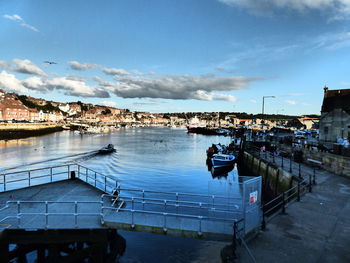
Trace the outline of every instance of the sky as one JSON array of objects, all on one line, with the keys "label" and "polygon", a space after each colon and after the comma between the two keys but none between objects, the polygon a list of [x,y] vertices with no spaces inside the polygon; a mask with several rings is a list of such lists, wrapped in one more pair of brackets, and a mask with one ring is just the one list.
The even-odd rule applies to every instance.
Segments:
[{"label": "sky", "polygon": [[78,101],[129,109],[133,111],[164,112],[236,112],[261,113],[263,96],[275,96],[265,98],[265,113],[294,115],[320,114],[324,86],[334,89],[350,89],[350,0],[124,0],[106,0],[102,1],[82,0],[30,0],[26,1],[12,0],[0,0],[0,89],[62,102]]}]

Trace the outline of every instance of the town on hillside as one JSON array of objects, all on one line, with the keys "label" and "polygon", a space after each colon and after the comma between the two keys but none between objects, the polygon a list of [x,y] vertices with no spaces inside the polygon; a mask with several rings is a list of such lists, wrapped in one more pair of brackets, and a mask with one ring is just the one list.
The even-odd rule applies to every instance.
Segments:
[{"label": "town on hillside", "polygon": [[46,100],[29,96],[21,95],[14,93],[8,93],[0,89],[0,122],[5,123],[14,123],[18,122],[27,123],[45,122],[58,123],[86,123],[92,125],[102,124],[107,125],[150,126],[160,126],[179,127],[184,128],[192,124],[204,127],[219,127],[234,128],[241,127],[259,129],[269,129],[275,127],[285,127],[299,129],[318,129],[319,116],[315,115],[309,116],[266,115],[258,114],[250,114],[238,112],[213,112],[165,113],[133,112],[127,109],[121,109],[113,107],[82,103],[81,101],[65,103]]}]

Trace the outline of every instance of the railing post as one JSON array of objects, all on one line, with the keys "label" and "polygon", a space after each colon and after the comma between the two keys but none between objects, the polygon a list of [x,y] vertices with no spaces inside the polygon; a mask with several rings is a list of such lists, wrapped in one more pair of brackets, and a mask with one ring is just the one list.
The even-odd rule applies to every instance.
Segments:
[{"label": "railing post", "polygon": [[48,201],[45,201],[45,229],[49,228],[48,227]]},{"label": "railing post", "polygon": [[285,192],[283,192],[282,195],[282,214],[283,214],[287,213],[285,211]]},{"label": "railing post", "polygon": [[75,212],[74,210],[75,225],[75,228],[78,228],[78,219],[77,221],[78,213],[78,204],[76,200],[74,203],[75,209],[74,207]]},{"label": "railing post", "polygon": [[262,207],[262,219],[261,230],[264,230],[262,231],[266,230],[266,226],[265,213]]},{"label": "railing post", "polygon": [[4,187],[4,191],[6,191],[6,177],[7,176],[3,175]]},{"label": "railing post", "polygon": [[144,211],[145,197],[145,192],[146,191],[142,190],[142,208]]},{"label": "railing post", "polygon": [[200,201],[199,206],[199,216],[201,216],[201,212],[202,208],[201,210],[202,206],[202,203]]},{"label": "railing post", "polygon": [[70,166],[69,164],[67,168],[68,168],[67,180],[68,179],[69,179],[70,174],[71,174],[70,170]]},{"label": "railing post", "polygon": [[300,183],[298,180],[297,189],[297,200],[299,203],[300,199]]},{"label": "railing post", "polygon": [[28,185],[30,188],[31,184],[31,174],[29,170],[28,172]]},{"label": "railing post", "polygon": [[135,228],[134,219],[134,211],[132,208],[131,213],[131,228],[134,229]]},{"label": "railing post", "polygon": [[301,178],[301,163],[299,163],[299,178]]},{"label": "railing post", "polygon": [[164,200],[164,210],[167,211],[167,200]]},{"label": "railing post", "polygon": [[310,173],[309,176],[309,186],[308,184],[309,188],[308,186],[309,190],[310,194],[312,191],[312,177]]},{"label": "railing post", "polygon": [[50,171],[50,182],[54,181],[53,180],[53,170],[51,166]]},{"label": "railing post", "polygon": [[94,178],[95,182],[94,180],[94,185],[96,188],[96,182],[97,178],[96,171],[94,174]]},{"label": "railing post", "polygon": [[281,161],[281,165],[283,169],[284,167],[284,159],[282,155],[281,159],[282,157]]},{"label": "railing post", "polygon": [[78,165],[78,178],[80,178],[80,165]]},{"label": "railing post", "polygon": [[134,210],[134,197],[132,197],[132,210]]},{"label": "railing post", "polygon": [[236,247],[237,231],[237,223],[238,222],[234,221],[233,228],[233,237],[232,242],[233,256],[237,255],[236,254]]},{"label": "railing post", "polygon": [[275,163],[275,156],[274,152],[271,153],[273,158],[273,163]]},{"label": "railing post", "polygon": [[85,173],[86,178],[86,182],[88,182],[88,168],[85,168],[86,172]]},{"label": "railing post", "polygon": [[164,217],[164,222],[163,231],[166,232],[167,232],[166,223],[167,223],[166,220],[167,213],[163,213]]},{"label": "railing post", "polygon": [[199,230],[198,235],[201,236],[202,236],[202,218],[204,217],[200,216],[199,217]]},{"label": "railing post", "polygon": [[20,201],[17,201],[17,216],[18,224],[18,228],[20,228],[20,223],[21,225],[20,218],[21,218],[20,211]]},{"label": "railing post", "polygon": [[176,212],[178,215],[178,211],[179,203],[178,205],[179,196],[177,191],[176,193]]},{"label": "railing post", "polygon": [[107,178],[105,175],[104,179],[105,189],[104,187],[106,193],[107,191]]},{"label": "railing post", "polygon": [[290,158],[290,163],[289,172],[292,173],[292,155]]}]

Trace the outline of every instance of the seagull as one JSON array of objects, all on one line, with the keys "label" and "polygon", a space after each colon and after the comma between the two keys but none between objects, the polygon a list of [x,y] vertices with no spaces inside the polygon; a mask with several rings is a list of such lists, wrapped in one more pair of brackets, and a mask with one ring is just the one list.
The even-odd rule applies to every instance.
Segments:
[{"label": "seagull", "polygon": [[44,61],[44,63],[51,64],[49,65],[56,64],[58,63],[51,61]]}]

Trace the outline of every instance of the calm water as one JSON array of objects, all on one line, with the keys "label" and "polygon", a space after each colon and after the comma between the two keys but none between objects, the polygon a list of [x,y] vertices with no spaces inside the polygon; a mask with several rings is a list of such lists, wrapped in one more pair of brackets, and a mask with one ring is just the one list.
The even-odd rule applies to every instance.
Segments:
[{"label": "calm water", "polygon": [[[213,143],[229,144],[230,137],[216,136],[206,136],[194,134],[187,134],[186,130],[165,128],[134,128],[132,129],[121,129],[108,134],[98,135],[77,135],[70,131],[60,132],[44,136],[8,141],[0,141],[0,151],[1,169],[83,152],[95,150],[112,143],[117,148],[117,152],[106,156],[89,156],[82,158],[75,158],[58,160],[34,166],[39,167],[56,164],[60,164],[69,161],[75,161],[90,168],[115,177],[120,180],[123,187],[141,188],[149,190],[154,190],[180,192],[193,192],[207,194],[213,184],[233,180],[237,175],[237,170],[231,171],[227,177],[213,178],[206,165],[206,149]],[[220,242],[211,242],[191,239],[170,237],[150,234],[121,231],[121,235],[126,239],[127,243],[126,253],[120,262],[220,262],[219,254],[221,249],[225,244]]]}]

